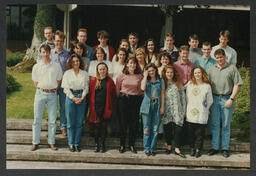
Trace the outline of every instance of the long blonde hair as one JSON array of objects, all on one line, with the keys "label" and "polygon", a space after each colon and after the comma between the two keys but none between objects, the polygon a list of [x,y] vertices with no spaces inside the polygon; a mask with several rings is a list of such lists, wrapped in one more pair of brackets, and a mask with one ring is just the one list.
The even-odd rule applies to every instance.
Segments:
[{"label": "long blonde hair", "polygon": [[98,64],[96,68],[96,89],[101,89],[101,78],[99,73],[98,68],[100,65],[105,65],[105,66],[107,70],[106,76],[107,78],[109,74],[108,71],[108,67],[106,63],[102,62]]}]

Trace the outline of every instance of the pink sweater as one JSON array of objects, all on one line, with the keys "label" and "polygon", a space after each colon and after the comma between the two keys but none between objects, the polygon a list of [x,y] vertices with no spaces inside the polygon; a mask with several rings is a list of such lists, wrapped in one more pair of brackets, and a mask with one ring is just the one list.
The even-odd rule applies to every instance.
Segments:
[{"label": "pink sweater", "polygon": [[143,95],[143,91],[141,89],[141,83],[143,76],[140,74],[127,74],[121,73],[117,76],[116,81],[116,93],[118,97],[120,93],[120,92],[125,94],[134,95]]}]

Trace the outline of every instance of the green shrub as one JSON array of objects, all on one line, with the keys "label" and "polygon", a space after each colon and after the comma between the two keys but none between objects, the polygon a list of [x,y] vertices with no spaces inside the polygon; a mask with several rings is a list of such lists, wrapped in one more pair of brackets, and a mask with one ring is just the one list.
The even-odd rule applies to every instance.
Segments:
[{"label": "green shrub", "polygon": [[241,67],[239,70],[240,73],[243,81],[243,84],[240,88],[238,95],[236,96],[235,103],[235,107],[233,115],[232,124],[234,126],[240,129],[240,134],[239,132],[236,136],[239,140],[244,141],[250,141],[250,69],[245,67]]},{"label": "green shrub", "polygon": [[20,52],[17,52],[13,53],[7,53],[6,58],[6,63],[8,67],[13,66],[22,61],[25,55],[25,53]]},{"label": "green shrub", "polygon": [[8,73],[6,73],[6,83],[7,93],[11,93],[11,92],[19,90],[19,89],[21,86],[15,79],[13,76]]}]

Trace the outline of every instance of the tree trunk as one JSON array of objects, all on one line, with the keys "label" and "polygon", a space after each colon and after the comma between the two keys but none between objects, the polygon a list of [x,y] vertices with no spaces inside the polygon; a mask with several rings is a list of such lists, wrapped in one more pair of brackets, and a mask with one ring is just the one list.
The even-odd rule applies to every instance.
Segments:
[{"label": "tree trunk", "polygon": [[17,64],[14,68],[14,69],[19,71],[22,72],[26,72],[31,71],[33,66],[36,62],[37,57],[38,53],[38,49],[41,43],[45,40],[44,37],[44,27],[50,26],[53,27],[53,31],[56,27],[56,19],[55,21],[56,15],[56,5],[46,5],[38,4],[37,7],[37,11],[34,23],[34,32],[33,37],[30,48],[28,48],[22,62]]}]

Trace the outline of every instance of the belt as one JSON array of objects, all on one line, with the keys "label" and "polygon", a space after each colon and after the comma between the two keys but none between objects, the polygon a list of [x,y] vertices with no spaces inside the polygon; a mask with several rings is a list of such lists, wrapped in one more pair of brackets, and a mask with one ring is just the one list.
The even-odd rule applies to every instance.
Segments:
[{"label": "belt", "polygon": [[158,102],[158,98],[151,98],[151,102],[156,103]]},{"label": "belt", "polygon": [[37,87],[37,89],[43,92],[49,93],[53,93],[56,92],[57,89],[56,88],[54,89],[45,89]]},{"label": "belt", "polygon": [[76,90],[70,89],[72,93],[82,93],[84,91],[82,89],[78,90]]},{"label": "belt", "polygon": [[226,96],[230,96],[232,94],[215,94],[213,93],[214,96],[220,96],[218,97]]},{"label": "belt", "polygon": [[123,96],[130,97],[134,97],[139,95],[133,95],[127,94],[120,92],[120,96],[121,96],[125,97]]}]

